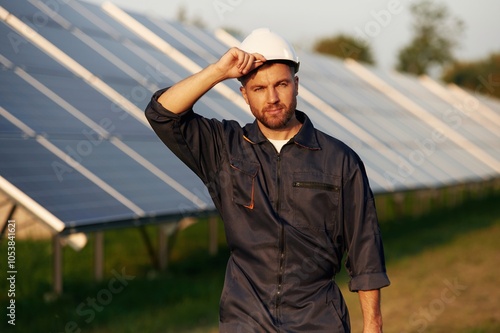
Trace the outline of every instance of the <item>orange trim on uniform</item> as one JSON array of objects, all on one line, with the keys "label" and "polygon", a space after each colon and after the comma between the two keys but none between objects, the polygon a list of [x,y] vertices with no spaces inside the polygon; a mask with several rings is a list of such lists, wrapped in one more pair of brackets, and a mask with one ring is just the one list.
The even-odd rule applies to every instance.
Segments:
[{"label": "orange trim on uniform", "polygon": [[251,197],[251,201],[250,205],[245,205],[243,206],[249,209],[253,209],[254,207],[254,187],[255,177],[252,177],[252,186]]},{"label": "orange trim on uniform", "polygon": [[255,142],[251,141],[249,138],[244,135],[243,134],[243,138],[248,142],[252,144],[255,144]]}]

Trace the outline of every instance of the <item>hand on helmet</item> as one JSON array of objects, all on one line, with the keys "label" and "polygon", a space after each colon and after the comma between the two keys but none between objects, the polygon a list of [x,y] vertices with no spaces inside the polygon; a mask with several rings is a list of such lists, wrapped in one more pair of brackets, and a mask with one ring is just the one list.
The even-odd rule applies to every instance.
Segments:
[{"label": "hand on helmet", "polygon": [[234,78],[238,78],[247,74],[253,70],[263,65],[266,60],[265,57],[258,53],[251,54],[244,51],[238,48],[233,47],[224,54],[215,65],[217,69],[221,72],[226,79]]}]

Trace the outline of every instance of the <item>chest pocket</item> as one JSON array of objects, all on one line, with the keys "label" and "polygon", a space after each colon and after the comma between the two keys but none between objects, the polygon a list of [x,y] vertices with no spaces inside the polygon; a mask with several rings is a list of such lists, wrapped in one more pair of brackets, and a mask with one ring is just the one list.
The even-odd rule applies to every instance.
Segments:
[{"label": "chest pocket", "polygon": [[230,160],[231,176],[233,190],[232,193],[233,197],[232,199],[234,203],[242,205],[247,208],[252,209],[254,208],[255,181],[260,165],[256,163],[234,159]]},{"label": "chest pocket", "polygon": [[333,230],[338,220],[338,211],[341,187],[340,177],[321,173],[294,173],[292,184],[293,212],[293,219],[295,227],[319,230]]}]

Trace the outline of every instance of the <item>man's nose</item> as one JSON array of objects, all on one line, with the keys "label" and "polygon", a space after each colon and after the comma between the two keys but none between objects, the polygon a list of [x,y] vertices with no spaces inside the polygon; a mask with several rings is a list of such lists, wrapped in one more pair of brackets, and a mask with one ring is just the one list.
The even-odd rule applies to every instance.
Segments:
[{"label": "man's nose", "polygon": [[274,104],[278,102],[279,101],[279,97],[277,92],[275,88],[273,87],[268,89],[268,93],[267,100],[269,104]]}]

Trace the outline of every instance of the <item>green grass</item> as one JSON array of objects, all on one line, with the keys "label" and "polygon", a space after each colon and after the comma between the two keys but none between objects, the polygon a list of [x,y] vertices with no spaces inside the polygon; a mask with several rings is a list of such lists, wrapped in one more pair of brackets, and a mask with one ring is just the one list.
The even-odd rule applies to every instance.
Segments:
[{"label": "green grass", "polygon": [[[138,229],[127,229],[110,231],[105,233],[105,275],[101,284],[93,281],[93,240],[91,236],[88,244],[80,253],[68,248],[64,248],[63,270],[64,294],[53,301],[51,274],[51,243],[47,241],[18,241],[16,245],[16,262],[18,269],[16,285],[16,326],[14,331],[3,319],[0,323],[0,332],[80,332],[128,332],[178,332],[200,326],[217,326],[217,310],[228,253],[224,245],[222,225],[220,225],[220,248],[217,256],[208,255],[208,224],[203,222],[183,231],[175,238],[171,255],[173,259],[166,274],[154,270]],[[112,271],[129,276],[126,286],[115,281],[110,288],[109,282],[116,277]],[[0,271],[1,291],[5,290],[5,270]],[[0,295],[1,308],[5,309],[7,298],[6,292]],[[152,237],[157,228],[150,226],[147,230]],[[2,241],[0,253],[6,253],[6,244]]]},{"label": "green grass", "polygon": [[[56,299],[51,299],[51,243],[47,241],[16,241],[16,262],[18,270],[16,285],[16,327],[9,326],[3,309],[0,324],[0,332],[90,332],[94,333],[115,332],[216,332],[219,300],[228,252],[224,242],[222,227],[219,223],[219,251],[215,257],[208,254],[208,224],[202,222],[183,231],[174,238],[168,272],[159,274],[153,268],[138,229],[113,230],[105,233],[105,276],[100,284],[93,281],[93,238],[80,253],[68,248],[64,248],[64,294]],[[500,238],[500,193],[478,201],[469,201],[456,208],[440,210],[420,217],[394,221],[381,221],[389,274],[393,285],[383,290],[383,304],[385,332],[430,332],[488,333],[500,331],[500,292],[498,286]],[[358,297],[346,290],[347,277],[343,273],[338,280],[350,309],[354,332],[361,332]],[[453,280],[465,287],[452,301],[444,303],[440,300],[448,285]],[[5,269],[2,263],[0,274],[0,308],[5,309],[7,303]],[[118,273],[124,272],[131,279],[121,284],[115,281],[113,272]],[[1,263],[6,262],[6,243],[4,239],[0,245]],[[151,236],[155,235],[156,227],[150,226],[146,229]],[[431,312],[426,318],[421,311]]]}]

